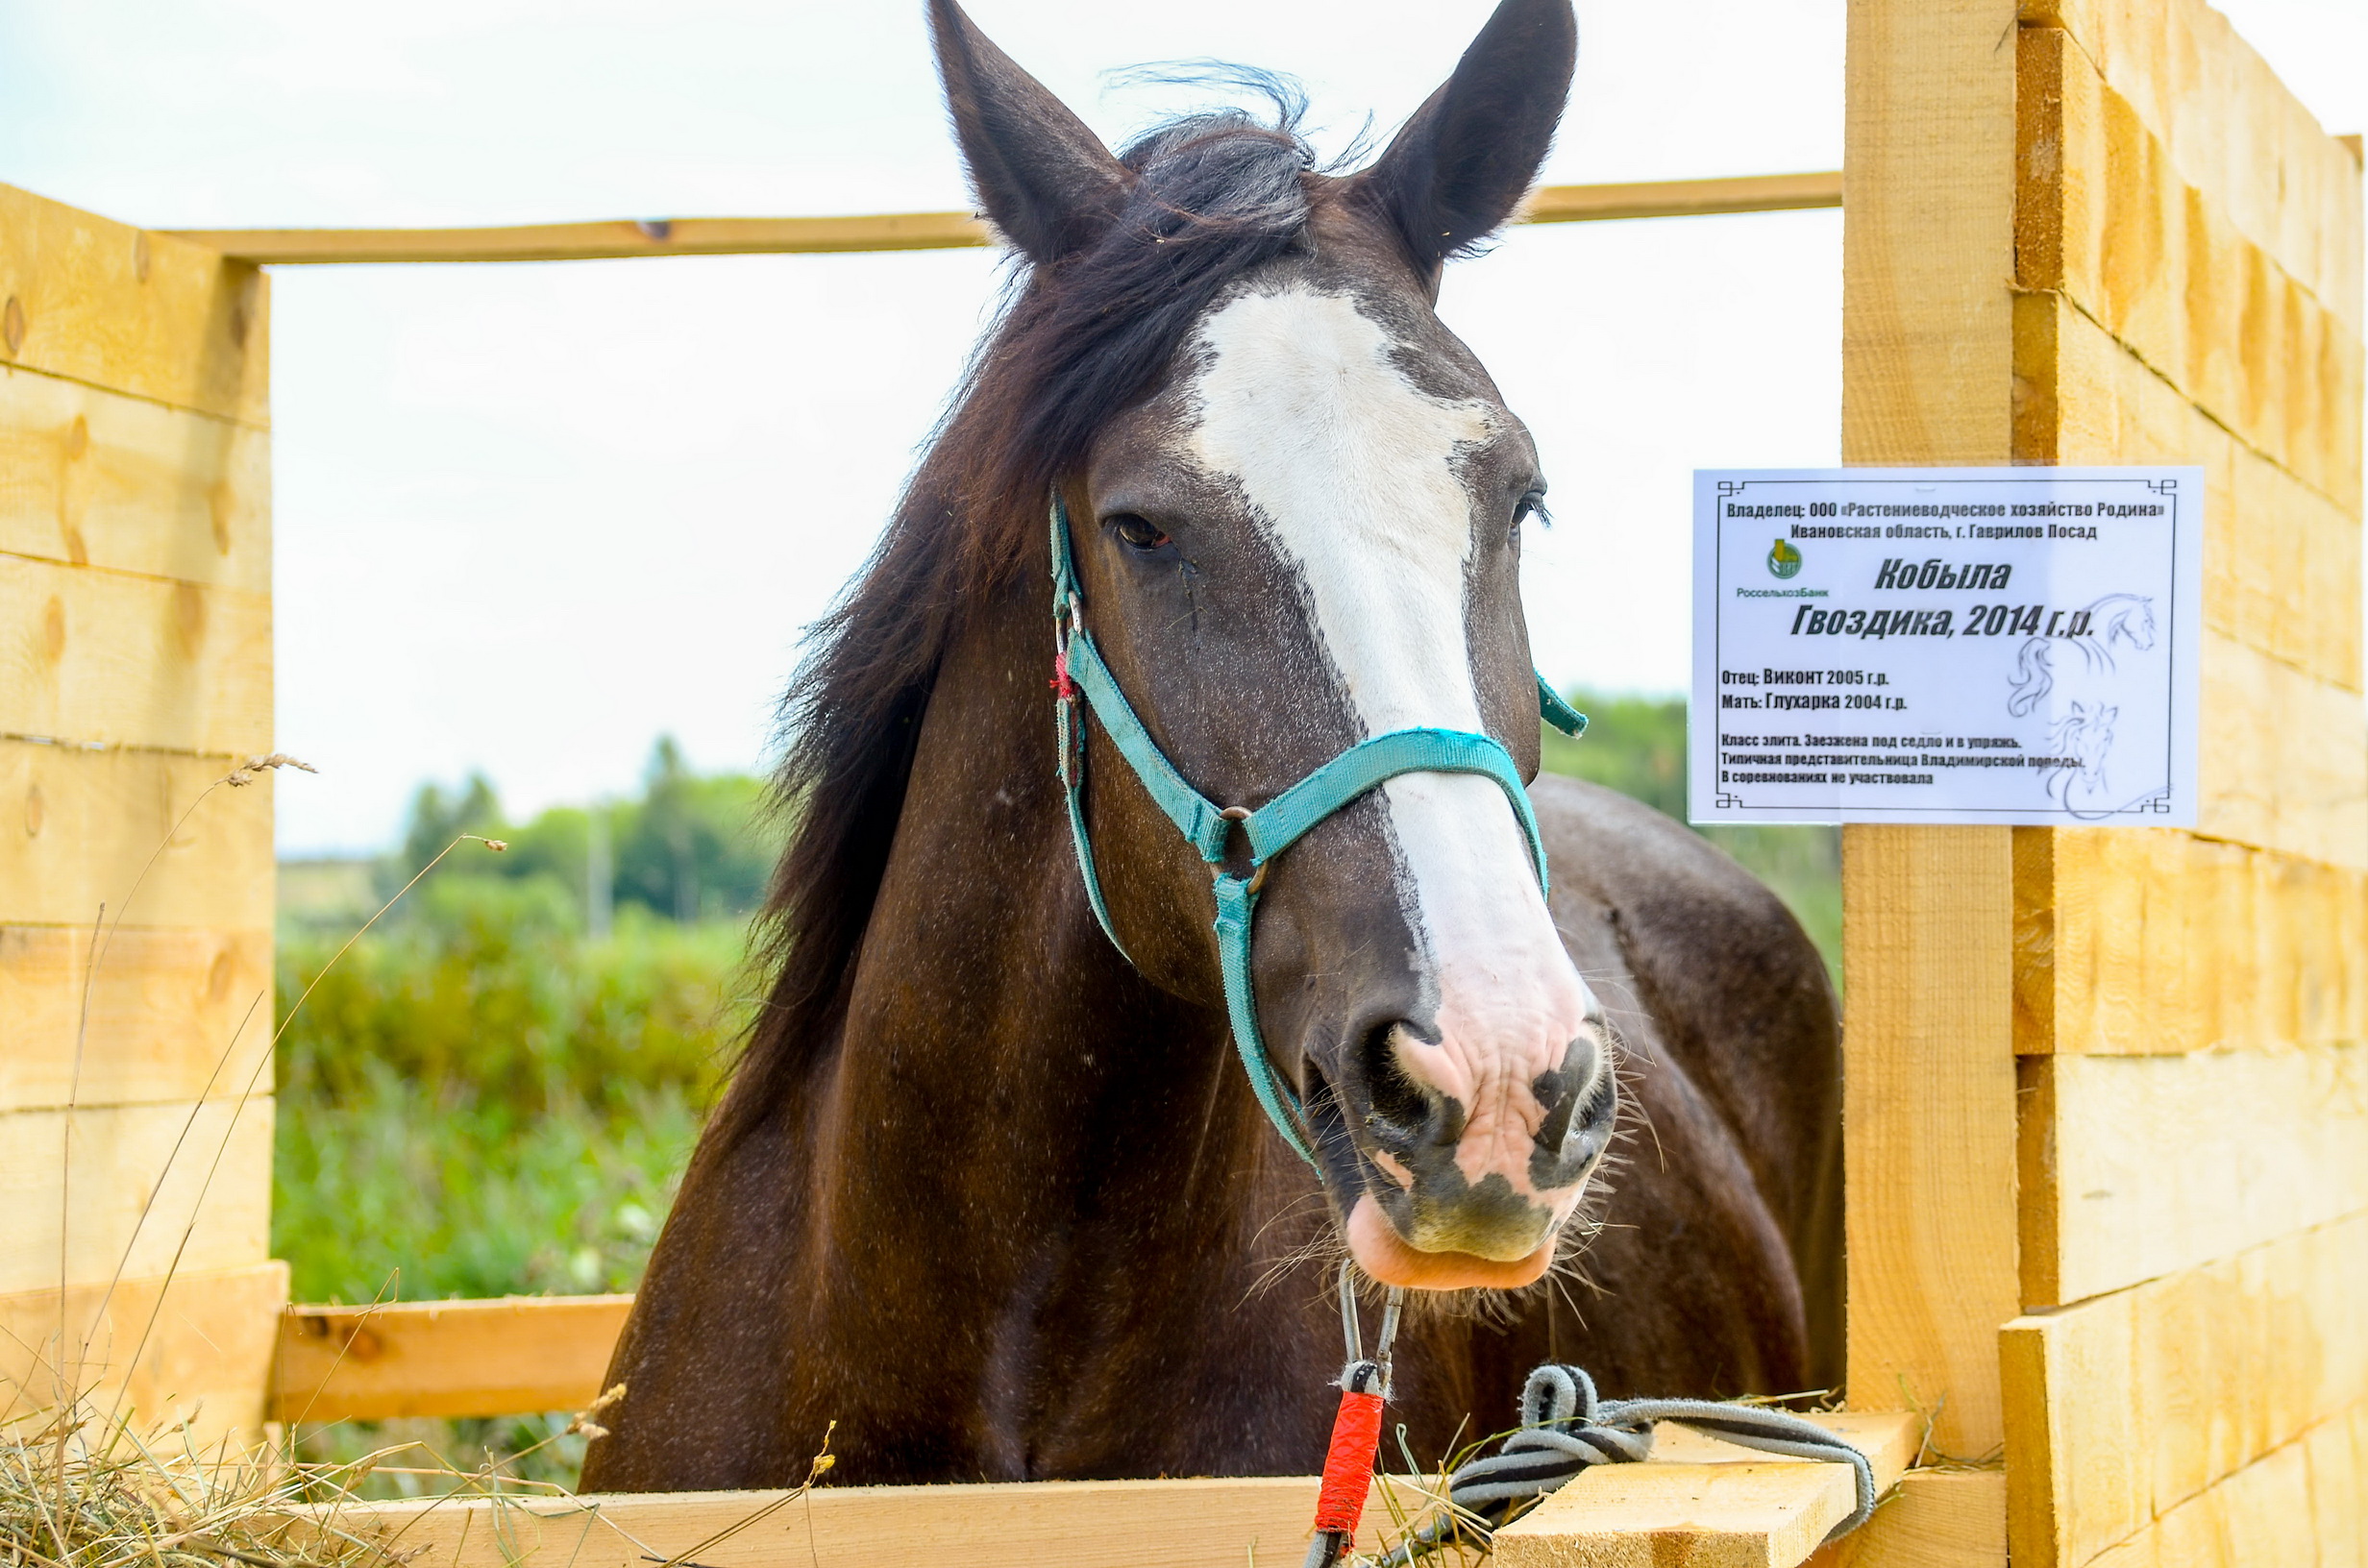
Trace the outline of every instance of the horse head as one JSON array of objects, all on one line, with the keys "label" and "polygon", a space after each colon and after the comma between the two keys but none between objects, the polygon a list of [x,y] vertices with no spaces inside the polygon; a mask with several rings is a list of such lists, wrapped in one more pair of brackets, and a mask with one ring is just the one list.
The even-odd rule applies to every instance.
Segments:
[{"label": "horse head", "polygon": [[[951,117],[983,209],[1029,265],[998,347],[974,378],[1012,377],[1005,419],[1016,461],[1040,461],[1066,515],[1082,624],[1155,747],[1198,795],[1226,807],[1258,808],[1362,741],[1413,728],[1493,736],[1528,778],[1539,765],[1538,699],[1517,586],[1521,538],[1546,490],[1537,450],[1479,362],[1434,313],[1442,268],[1507,220],[1537,174],[1567,94],[1576,39],[1569,0],[1504,0],[1453,73],[1367,170],[1345,177],[1319,172],[1293,130],[1224,112],[1172,123],[1118,155],[981,34],[952,0],[930,0]],[[1559,941],[1517,805],[1492,777],[1428,770],[1394,775],[1326,817],[1266,867],[1248,980],[1273,1072],[1295,1089],[1333,1213],[1359,1265],[1380,1281],[1428,1288],[1525,1285],[1541,1276],[1605,1150],[1618,1102],[1604,1015]],[[1104,724],[1087,723],[1083,813],[1114,939],[1153,986],[1217,1007],[1224,992],[1212,919],[1212,870],[1129,770]],[[1246,875],[1248,845],[1233,843],[1225,865]]]}]

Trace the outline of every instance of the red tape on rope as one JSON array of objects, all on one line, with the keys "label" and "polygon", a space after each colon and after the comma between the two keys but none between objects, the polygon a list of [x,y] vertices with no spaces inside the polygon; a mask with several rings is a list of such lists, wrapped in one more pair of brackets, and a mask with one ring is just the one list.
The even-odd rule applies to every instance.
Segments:
[{"label": "red tape on rope", "polygon": [[1323,1471],[1314,1529],[1319,1531],[1335,1531],[1352,1539],[1369,1494],[1380,1436],[1384,1401],[1380,1394],[1343,1391]]}]

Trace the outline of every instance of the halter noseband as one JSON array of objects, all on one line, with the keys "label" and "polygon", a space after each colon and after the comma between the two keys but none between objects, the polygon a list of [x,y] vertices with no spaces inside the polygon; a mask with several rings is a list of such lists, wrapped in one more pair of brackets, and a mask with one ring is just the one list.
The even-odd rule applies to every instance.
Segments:
[{"label": "halter noseband", "polygon": [[[1252,919],[1269,863],[1324,819],[1392,777],[1421,771],[1487,775],[1504,791],[1530,846],[1542,894],[1547,885],[1547,864],[1537,821],[1514,758],[1502,744],[1487,734],[1425,727],[1395,730],[1352,746],[1255,810],[1218,807],[1191,786],[1166,757],[1126,700],[1085,628],[1065,503],[1056,493],[1049,507],[1058,757],[1072,836],[1089,903],[1100,926],[1123,958],[1134,963],[1116,935],[1098,879],[1083,809],[1083,728],[1073,712],[1080,694],[1152,799],[1212,869],[1223,987],[1235,1045],[1259,1104],[1292,1148],[1312,1166],[1319,1164],[1297,1098],[1273,1070],[1258,1026],[1250,969]],[[1575,738],[1588,723],[1538,675],[1540,712],[1546,722]],[[1227,840],[1238,822],[1252,851],[1250,875],[1236,877],[1223,868]]]}]

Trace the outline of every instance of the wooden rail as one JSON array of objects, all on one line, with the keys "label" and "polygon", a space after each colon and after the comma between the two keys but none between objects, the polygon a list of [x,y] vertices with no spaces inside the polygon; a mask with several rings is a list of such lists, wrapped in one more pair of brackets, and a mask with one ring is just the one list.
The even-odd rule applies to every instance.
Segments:
[{"label": "wooden rail", "polygon": [[270,1420],[321,1422],[414,1416],[487,1416],[583,1409],[593,1401],[630,1306],[630,1294],[389,1304],[371,1308],[294,1306],[283,1315],[270,1406]]},{"label": "wooden rail", "polygon": [[[323,1528],[382,1542],[414,1568],[628,1568],[691,1556],[703,1568],[807,1568],[956,1560],[971,1568],[1123,1568],[1298,1560],[1320,1483],[1310,1477],[817,1488],[810,1496],[779,1491],[565,1497],[479,1497],[313,1507],[291,1513],[292,1540]],[[1653,1461],[1592,1469],[1497,1536],[1494,1558],[1501,1568],[1673,1562],[1680,1540],[1686,1564],[1797,1568],[1851,1507],[1853,1479],[1843,1465],[1772,1458],[1664,1425]],[[1818,1416],[1868,1453],[1880,1490],[1892,1489],[1916,1455],[1924,1425],[1910,1413]],[[1420,1482],[1376,1482],[1358,1542],[1369,1553],[1428,1506]],[[1906,1561],[1884,1556],[1882,1514],[1859,1540],[1862,1562]]]},{"label": "wooden rail", "polygon": [[[987,226],[969,211],[944,211],[853,216],[629,220],[462,229],[178,230],[178,235],[242,261],[265,264],[321,264],[565,260],[673,256],[839,253],[981,247],[993,242]],[[1548,223],[1717,214],[1840,207],[1842,175],[1836,171],[1701,180],[1541,187],[1519,221]]]}]

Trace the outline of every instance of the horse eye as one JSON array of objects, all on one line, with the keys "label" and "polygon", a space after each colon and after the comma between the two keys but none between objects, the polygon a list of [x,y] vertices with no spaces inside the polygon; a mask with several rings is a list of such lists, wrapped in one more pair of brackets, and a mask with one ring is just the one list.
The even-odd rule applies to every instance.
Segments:
[{"label": "horse eye", "polygon": [[1512,522],[1512,527],[1517,530],[1523,522],[1534,516],[1542,525],[1550,526],[1551,518],[1545,507],[1543,489],[1536,489],[1525,493],[1517,503]]},{"label": "horse eye", "polygon": [[1171,544],[1171,537],[1147,520],[1136,514],[1117,514],[1108,520],[1107,526],[1131,549],[1146,551],[1155,551]]}]

